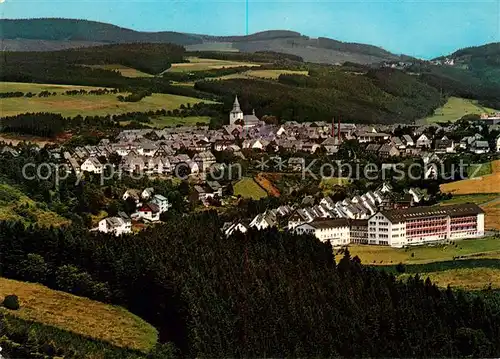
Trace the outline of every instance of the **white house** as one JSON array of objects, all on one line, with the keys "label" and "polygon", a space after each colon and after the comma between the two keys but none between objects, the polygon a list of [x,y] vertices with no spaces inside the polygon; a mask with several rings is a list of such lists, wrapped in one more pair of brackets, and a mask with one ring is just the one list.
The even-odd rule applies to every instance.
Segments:
[{"label": "white house", "polygon": [[317,220],[297,226],[294,231],[299,234],[313,234],[318,239],[323,242],[330,242],[332,246],[342,246],[350,243],[350,228],[349,221],[344,218],[340,219],[335,219]]},{"label": "white house", "polygon": [[421,147],[429,148],[431,145],[431,141],[425,134],[421,134],[419,138],[417,139],[416,143],[416,147],[423,148]]},{"label": "white house", "polygon": [[151,188],[146,188],[142,191],[141,196],[142,199],[147,200],[148,200],[153,196],[154,192],[154,188],[149,187]]},{"label": "white house", "polygon": [[496,140],[496,152],[500,152],[500,135],[499,135]]},{"label": "white house", "polygon": [[104,219],[99,222],[98,231],[105,233],[111,233],[117,236],[124,234],[128,234],[132,233],[131,226],[131,221],[129,217],[123,212],[119,212],[118,217],[109,217]]},{"label": "white house", "polygon": [[98,174],[102,174],[104,168],[97,158],[93,157],[90,157],[82,163],[81,167],[81,171],[84,172],[89,172]]},{"label": "white house", "polygon": [[151,202],[141,206],[138,212],[139,217],[147,220],[152,222],[157,221],[159,221],[160,217],[160,211],[159,206]]},{"label": "white house", "polygon": [[161,214],[168,211],[171,206],[171,205],[166,197],[165,197],[161,195],[157,194],[155,195],[154,195],[151,202],[157,205]]}]

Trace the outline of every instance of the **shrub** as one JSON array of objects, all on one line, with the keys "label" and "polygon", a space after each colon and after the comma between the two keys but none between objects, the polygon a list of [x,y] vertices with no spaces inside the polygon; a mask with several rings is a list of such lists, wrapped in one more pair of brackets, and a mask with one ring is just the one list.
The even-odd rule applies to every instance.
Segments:
[{"label": "shrub", "polygon": [[406,269],[406,267],[401,261],[396,267],[397,272],[400,273],[405,273]]},{"label": "shrub", "polygon": [[7,295],[4,300],[3,302],[3,306],[8,309],[13,310],[18,310],[20,307],[19,300],[17,295]]}]

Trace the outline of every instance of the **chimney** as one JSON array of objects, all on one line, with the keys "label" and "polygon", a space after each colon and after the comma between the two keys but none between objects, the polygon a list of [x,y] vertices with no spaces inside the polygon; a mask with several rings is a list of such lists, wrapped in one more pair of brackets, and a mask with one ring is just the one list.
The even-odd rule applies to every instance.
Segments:
[{"label": "chimney", "polygon": [[332,126],[331,133],[331,137],[335,137],[334,122],[334,116],[332,119]]},{"label": "chimney", "polygon": [[338,142],[340,146],[341,140],[341,120],[339,115],[338,124]]}]

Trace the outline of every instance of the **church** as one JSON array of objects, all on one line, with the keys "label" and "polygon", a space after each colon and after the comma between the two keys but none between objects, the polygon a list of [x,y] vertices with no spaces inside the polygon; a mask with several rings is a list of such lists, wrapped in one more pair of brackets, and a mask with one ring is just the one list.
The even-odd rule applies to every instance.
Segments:
[{"label": "church", "polygon": [[244,115],[240,107],[237,95],[233,104],[233,108],[230,113],[230,117],[229,119],[231,125],[238,124],[242,125],[245,128],[255,127],[261,125],[262,122],[259,119],[255,114],[255,110],[252,111],[252,115]]}]

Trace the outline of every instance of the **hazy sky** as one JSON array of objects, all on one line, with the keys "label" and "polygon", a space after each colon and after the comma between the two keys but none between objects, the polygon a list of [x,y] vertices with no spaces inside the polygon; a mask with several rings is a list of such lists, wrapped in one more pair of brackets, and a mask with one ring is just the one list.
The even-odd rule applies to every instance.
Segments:
[{"label": "hazy sky", "polygon": [[248,25],[246,0],[228,0],[224,1],[174,0],[151,1],[143,0],[22,0],[0,0],[1,18],[28,18],[51,17],[77,18],[101,21],[139,30],[151,31],[168,30],[219,35],[246,34],[247,25],[250,33],[270,29],[285,29],[294,30],[312,37],[323,36],[345,41],[374,44],[396,53],[402,53],[425,58],[430,58],[449,53],[459,48],[491,42],[500,41],[500,0],[474,0],[454,1],[440,0],[428,1],[416,0],[412,1],[402,0],[372,1],[367,0],[349,1],[314,0],[305,1],[261,0],[248,0]]}]

